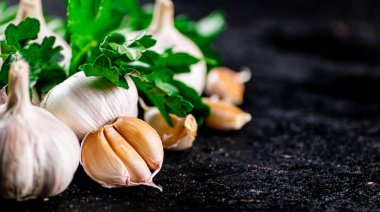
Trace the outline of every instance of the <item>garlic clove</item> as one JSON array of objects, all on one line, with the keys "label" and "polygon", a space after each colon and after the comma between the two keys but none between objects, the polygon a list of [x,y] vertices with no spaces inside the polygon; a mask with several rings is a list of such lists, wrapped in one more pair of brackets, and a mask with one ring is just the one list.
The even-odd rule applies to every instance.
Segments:
[{"label": "garlic clove", "polygon": [[81,163],[84,168],[85,172],[94,180],[105,187],[113,187],[122,186],[129,182],[130,175],[127,169],[124,165],[122,161],[113,150],[108,143],[104,135],[104,129],[100,129],[100,130],[89,133],[84,139],[82,143],[81,152]]},{"label": "garlic clove", "polygon": [[151,174],[149,169],[147,165],[143,159],[129,143],[111,126],[105,126],[104,129],[104,134],[109,144],[113,150],[123,162],[127,168],[131,176],[130,181],[134,183],[143,183],[149,181]]},{"label": "garlic clove", "polygon": [[13,23],[17,24],[29,17],[37,19],[40,23],[40,31],[36,40],[38,43],[42,43],[42,42],[45,37],[54,36],[56,39],[54,47],[60,46],[63,48],[61,52],[64,58],[60,63],[61,67],[62,66],[67,70],[69,69],[71,57],[72,57],[72,52],[70,47],[67,43],[63,38],[52,31],[48,28],[45,19],[43,15],[43,9],[41,0],[20,0],[18,12],[15,19],[14,18]]},{"label": "garlic clove", "polygon": [[153,107],[152,108],[148,108],[145,112],[144,116],[144,120],[154,128],[157,132],[162,140],[163,146],[166,149],[181,151],[192,147],[194,141],[197,134],[197,128],[198,128],[196,120],[193,115],[189,114],[188,116],[184,117],[179,117],[170,113],[173,123],[173,127],[169,126],[160,113],[157,108]]},{"label": "garlic clove", "polygon": [[[141,125],[142,120],[131,117],[119,117],[114,122],[99,129],[93,131],[86,135],[82,143],[82,164],[84,169],[89,176],[97,182],[106,187],[113,187],[145,185],[153,187],[162,190],[161,188],[153,183],[153,177],[159,172],[162,165],[163,157],[163,149],[162,145],[150,145],[154,143],[162,144],[160,140],[156,141],[146,140],[147,139],[159,139],[158,134],[156,137],[151,135],[156,131],[147,124],[145,126]],[[138,128],[129,128],[137,121]],[[152,158],[157,160],[157,164],[152,162]],[[150,167],[155,171],[151,173],[149,168]],[[137,142],[141,146],[133,145]],[[146,149],[141,149],[141,147]]]},{"label": "garlic clove", "polygon": [[79,154],[80,150],[79,143],[75,135],[70,129],[51,114],[45,110],[31,104],[29,93],[29,65],[24,61],[20,60],[11,64],[9,75],[9,80],[8,89],[9,97],[6,103],[0,107],[0,150],[2,153],[0,157],[0,193],[2,197],[9,199],[24,200],[57,195],[67,188],[71,181],[79,163]]},{"label": "garlic clove", "polygon": [[217,95],[221,100],[235,104],[239,105],[243,103],[243,99],[245,88],[244,83],[250,80],[251,76],[251,72],[248,68],[244,68],[241,72],[236,72],[228,68],[224,67],[218,67],[211,70],[208,75],[207,80],[205,92],[209,95]]},{"label": "garlic clove", "polygon": [[[203,59],[203,55],[199,48],[189,39],[183,35],[175,28],[174,23],[174,6],[172,0],[156,0],[155,5],[152,23],[150,25],[147,30],[157,41],[156,45],[151,48],[158,52],[162,52],[168,48],[173,48],[173,52],[186,52],[193,56],[198,58]],[[206,69],[207,71],[206,63],[202,60],[196,64],[192,65],[190,73],[179,74],[175,76],[176,79],[181,81],[185,83],[196,90],[200,94],[203,92],[205,84],[206,78]]]},{"label": "garlic clove", "polygon": [[210,106],[211,112],[210,116],[206,118],[205,123],[208,127],[220,130],[238,130],[242,128],[245,124],[249,122],[252,118],[250,114],[245,112],[236,106],[230,103],[209,98],[203,98],[204,103]]},{"label": "garlic clove", "polygon": [[141,156],[145,161],[147,163],[148,167],[154,170],[160,170],[163,162],[163,148],[161,140],[159,136],[155,130],[147,123],[142,120],[132,117],[119,117],[113,124],[114,128],[119,132],[121,136],[125,138],[130,144]]},{"label": "garlic clove", "polygon": [[44,98],[41,104],[41,106],[52,112],[55,116],[66,124],[75,132],[79,139],[83,139],[86,134],[91,131],[99,128],[109,123],[116,118],[122,116],[130,116],[137,117],[138,111],[138,95],[136,87],[133,81],[128,77],[126,77],[130,89],[125,89],[117,86],[102,77],[86,77],[82,71],[75,74],[53,88]]}]

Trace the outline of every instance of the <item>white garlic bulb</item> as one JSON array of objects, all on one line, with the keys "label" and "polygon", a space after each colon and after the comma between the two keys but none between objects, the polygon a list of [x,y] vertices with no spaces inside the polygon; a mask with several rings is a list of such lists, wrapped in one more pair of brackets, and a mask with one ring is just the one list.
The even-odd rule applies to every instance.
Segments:
[{"label": "white garlic bulb", "polygon": [[[173,52],[186,52],[193,56],[203,60],[203,55],[198,47],[189,39],[183,35],[175,28],[174,21],[174,6],[171,0],[156,0],[153,18],[152,22],[147,30],[157,41],[156,45],[151,48],[158,52],[163,52],[165,49],[173,47]],[[181,74],[176,75],[175,78],[185,83],[196,90],[200,95],[203,91],[205,86],[206,78],[206,73],[207,69],[205,61],[201,61],[191,66],[191,72],[187,73]]]},{"label": "white garlic bulb", "polygon": [[128,116],[137,117],[138,109],[137,105],[138,101],[138,94],[134,82],[128,77],[126,77],[130,89],[124,89],[113,84],[103,77],[86,77],[84,72],[78,72],[53,88],[44,98],[41,104],[41,106],[52,112],[55,116],[66,124],[75,132],[79,139],[83,139],[86,134],[91,131],[99,128],[107,124],[117,117],[124,116]]},{"label": "white garlic bulb", "polygon": [[56,195],[60,193],[68,187],[79,164],[80,156],[80,149],[79,142],[74,133],[64,124],[47,111],[42,108],[32,105],[29,98],[29,68],[27,63],[22,60],[12,63],[9,75],[9,98],[6,104],[2,105],[0,109],[0,192],[2,197],[10,199],[23,200]]},{"label": "white garlic bulb", "polygon": [[13,22],[13,23],[17,24],[29,17],[37,19],[40,23],[40,31],[36,40],[38,43],[42,43],[42,42],[45,37],[54,36],[56,39],[54,47],[59,46],[63,48],[61,52],[64,58],[60,63],[61,67],[62,66],[67,70],[69,69],[71,57],[72,57],[72,52],[70,47],[67,43],[63,38],[52,31],[48,28],[45,19],[43,15],[43,11],[42,4],[41,0],[20,0],[18,12],[16,17]]}]

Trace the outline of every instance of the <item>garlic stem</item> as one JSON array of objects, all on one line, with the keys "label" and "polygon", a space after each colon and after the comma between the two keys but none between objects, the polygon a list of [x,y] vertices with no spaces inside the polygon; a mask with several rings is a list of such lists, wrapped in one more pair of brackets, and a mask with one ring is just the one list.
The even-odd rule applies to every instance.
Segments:
[{"label": "garlic stem", "polygon": [[19,9],[16,17],[15,22],[18,23],[24,20],[28,17],[37,19],[40,22],[41,26],[45,26],[46,24],[43,14],[42,4],[41,0],[20,0],[19,7]]},{"label": "garlic stem", "polygon": [[168,28],[174,28],[174,6],[171,0],[156,0],[152,22],[149,28],[149,31],[153,33],[157,33],[167,27]]},{"label": "garlic stem", "polygon": [[14,70],[10,72],[9,73],[9,86],[8,84],[9,99],[7,103],[7,110],[11,109],[16,110],[21,110],[23,107],[31,105],[30,97],[28,92],[26,91],[29,91],[29,74],[23,74],[22,72],[27,72],[29,73],[29,66],[26,62],[21,60],[11,64],[11,70]]}]

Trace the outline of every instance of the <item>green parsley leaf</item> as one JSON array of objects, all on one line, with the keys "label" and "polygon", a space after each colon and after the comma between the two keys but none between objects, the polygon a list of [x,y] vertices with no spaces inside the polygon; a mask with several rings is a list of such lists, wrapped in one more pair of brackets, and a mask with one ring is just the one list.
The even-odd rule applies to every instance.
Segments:
[{"label": "green parsley leaf", "polygon": [[48,89],[66,79],[67,75],[66,71],[58,64],[64,57],[61,53],[62,47],[54,47],[55,37],[45,37],[41,44],[35,43],[32,40],[36,39],[39,32],[40,24],[36,19],[27,18],[18,25],[10,24],[6,29],[6,42],[4,43],[9,51],[9,54],[5,60],[0,72],[0,88],[8,84],[8,77],[10,66],[10,64],[19,59],[23,59],[29,63],[30,69],[30,87],[36,87],[40,93],[44,93],[48,91]]},{"label": "green parsley leaf", "polygon": [[197,121],[198,125],[202,125],[205,117],[209,116],[211,112],[209,107],[204,103],[203,103],[202,99],[194,89],[188,86],[184,83],[180,81],[174,80],[175,81],[171,81],[171,84],[175,86],[179,91],[179,94],[185,99],[192,103],[193,107],[194,107],[192,111],[191,112],[197,119]]},{"label": "green parsley leaf", "polygon": [[168,87],[165,89],[160,88],[155,81],[150,80],[145,77],[140,77],[132,76],[132,78],[135,83],[137,87],[142,93],[146,95],[146,96],[152,104],[156,106],[164,118],[171,127],[173,125],[172,120],[168,114],[171,113],[182,117],[187,115],[191,111],[193,107],[191,103],[183,98],[182,96],[174,94],[177,92],[171,92],[171,89]]},{"label": "green parsley leaf", "polygon": [[16,50],[20,50],[22,46],[25,46],[28,42],[37,38],[40,27],[40,24],[36,19],[28,18],[26,20],[22,22],[17,26],[13,24],[11,24],[6,28],[5,33],[8,45],[9,45],[13,46]]},{"label": "green parsley leaf", "polygon": [[174,71],[175,71],[176,74],[181,73],[187,73],[191,71],[190,66],[199,62],[199,59],[196,58],[185,52],[173,52],[172,49],[166,49],[161,55],[156,62],[158,65],[166,67]]}]

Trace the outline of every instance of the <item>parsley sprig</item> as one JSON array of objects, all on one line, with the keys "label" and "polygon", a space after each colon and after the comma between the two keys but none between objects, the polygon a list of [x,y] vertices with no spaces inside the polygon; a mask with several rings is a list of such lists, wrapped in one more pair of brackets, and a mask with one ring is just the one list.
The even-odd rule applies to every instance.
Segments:
[{"label": "parsley sprig", "polygon": [[194,89],[179,81],[175,80],[174,75],[180,73],[186,73],[190,71],[189,67],[200,60],[184,52],[174,52],[169,48],[161,54],[149,49],[157,42],[151,36],[144,32],[130,40],[126,40],[124,35],[113,33],[107,36],[101,44],[99,48],[101,55],[92,63],[88,63],[80,66],[80,70],[84,71],[87,76],[103,76],[114,84],[127,89],[130,88],[124,76],[129,75],[135,83],[138,89],[146,98],[151,103],[157,107],[167,122],[172,126],[172,121],[169,115],[170,113],[180,116],[185,116],[190,113],[196,116],[200,125],[206,116],[210,113],[209,109],[202,101],[200,96]]},{"label": "parsley sprig", "polygon": [[66,79],[68,73],[58,64],[63,59],[63,55],[59,52],[63,49],[60,46],[56,47],[54,45],[55,41],[55,37],[45,37],[41,44],[34,41],[38,36],[40,29],[40,24],[37,19],[27,18],[26,20],[21,22],[17,25],[11,24],[8,25],[5,31],[6,40],[5,40],[4,44],[6,51],[1,55],[5,57],[4,65],[3,63],[0,73],[0,87],[3,87],[8,84],[8,76],[11,63],[22,58],[30,64],[30,88],[36,87],[40,93],[45,93],[58,83]]}]

